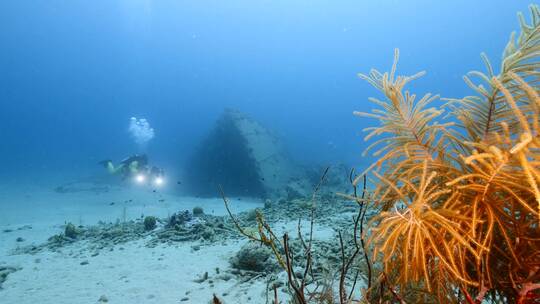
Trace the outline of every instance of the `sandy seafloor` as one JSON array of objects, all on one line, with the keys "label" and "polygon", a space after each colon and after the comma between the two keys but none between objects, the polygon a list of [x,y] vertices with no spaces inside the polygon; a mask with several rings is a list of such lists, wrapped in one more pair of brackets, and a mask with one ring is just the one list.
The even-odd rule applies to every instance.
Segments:
[{"label": "sandy seafloor", "polygon": [[[207,214],[224,215],[226,211],[220,198],[207,199],[177,196],[170,194],[155,193],[148,189],[120,186],[110,187],[109,191],[81,191],[70,193],[57,193],[51,185],[39,185],[1,184],[0,191],[0,265],[20,267],[19,271],[9,274],[0,291],[0,303],[103,303],[103,295],[111,303],[209,303],[214,293],[225,303],[266,303],[266,285],[265,280],[254,280],[243,284],[234,278],[228,281],[198,283],[194,281],[206,272],[214,275],[217,268],[228,269],[230,259],[246,241],[242,240],[230,240],[203,245],[196,251],[192,246],[197,242],[184,242],[171,245],[161,244],[154,248],[144,247],[144,239],[120,244],[112,251],[102,251],[98,256],[84,255],[69,255],[70,250],[81,251],[84,242],[76,242],[63,249],[61,253],[46,250],[35,254],[13,254],[13,250],[19,246],[44,243],[51,235],[62,233],[64,225],[69,222],[79,225],[91,225],[101,221],[115,221],[125,216],[130,220],[143,214],[164,217],[180,210],[191,210],[196,206],[202,206]],[[239,212],[262,206],[260,199],[231,199],[232,210]],[[318,236],[331,237],[333,231],[317,229]],[[282,228],[294,230],[297,223],[280,223]],[[24,238],[23,242],[17,242],[17,238]],[[7,229],[14,231],[8,233],[2,232]],[[89,264],[81,265],[85,260]]]}]

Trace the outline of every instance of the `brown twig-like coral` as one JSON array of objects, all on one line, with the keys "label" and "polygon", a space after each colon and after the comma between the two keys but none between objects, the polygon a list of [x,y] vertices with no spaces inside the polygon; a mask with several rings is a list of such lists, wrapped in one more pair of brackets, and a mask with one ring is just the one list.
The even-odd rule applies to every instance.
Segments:
[{"label": "brown twig-like coral", "polygon": [[[304,250],[302,253],[305,258],[305,263],[302,277],[298,279],[298,275],[295,273],[294,254],[290,247],[289,235],[285,233],[281,241],[276,236],[270,226],[264,218],[263,214],[257,211],[256,221],[258,226],[257,232],[251,233],[244,229],[233,215],[229,207],[229,203],[221,186],[219,186],[219,190],[227,211],[239,232],[250,240],[259,242],[271,249],[280,266],[287,274],[287,282],[294,303],[305,304],[315,301],[318,303],[325,303],[328,291],[331,286],[327,286],[321,291],[319,291],[320,285],[313,274],[312,263],[313,228],[314,224],[316,196],[326,177],[329,168],[327,166],[313,192],[311,202],[309,239],[305,242],[301,233],[300,219],[298,223],[298,238],[302,245]],[[307,288],[307,281],[310,277],[315,283],[315,287]],[[275,302],[277,302],[277,293],[275,293]],[[334,295],[330,291],[330,296]]]},{"label": "brown twig-like coral", "polygon": [[[440,302],[456,302],[459,289],[466,299],[474,297],[477,302],[488,296],[524,303],[526,297],[540,289],[540,100],[539,96],[540,56],[540,11],[538,6],[531,6],[531,25],[520,14],[521,32],[517,40],[513,34],[504,52],[500,75],[495,75],[485,55],[481,56],[487,64],[488,73],[472,72],[464,79],[478,94],[461,99],[448,100],[449,122],[441,123],[443,110],[428,106],[436,98],[428,94],[416,102],[415,95],[403,90],[406,84],[422,75],[396,76],[396,65],[400,54],[396,51],[391,72],[383,74],[373,69],[369,75],[359,75],[385,94],[385,100],[370,99],[383,108],[372,113],[354,113],[360,116],[375,118],[381,122],[380,126],[369,129],[368,138],[387,134],[368,148],[380,147],[374,154],[380,159],[369,169],[378,181],[373,203],[382,213],[371,223],[372,231],[370,242],[374,250],[373,256],[384,264],[384,273],[398,284],[402,293],[412,281]],[[470,77],[479,77],[485,84],[475,84]]]}]

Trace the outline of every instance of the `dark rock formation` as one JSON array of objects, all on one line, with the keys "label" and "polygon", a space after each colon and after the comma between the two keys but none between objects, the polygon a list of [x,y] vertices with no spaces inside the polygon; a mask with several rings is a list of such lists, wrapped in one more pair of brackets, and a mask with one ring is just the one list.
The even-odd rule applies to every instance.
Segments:
[{"label": "dark rock formation", "polygon": [[228,196],[274,197],[278,191],[282,191],[293,174],[294,169],[277,137],[257,122],[239,111],[231,110],[226,110],[206,139],[202,142],[189,161],[186,170],[186,183],[189,191],[196,195],[205,196],[218,196],[217,186],[221,185]]},{"label": "dark rock formation", "polygon": [[68,223],[65,228],[65,229],[64,233],[66,237],[73,239],[77,238],[77,237],[79,233],[78,229],[72,223]]}]

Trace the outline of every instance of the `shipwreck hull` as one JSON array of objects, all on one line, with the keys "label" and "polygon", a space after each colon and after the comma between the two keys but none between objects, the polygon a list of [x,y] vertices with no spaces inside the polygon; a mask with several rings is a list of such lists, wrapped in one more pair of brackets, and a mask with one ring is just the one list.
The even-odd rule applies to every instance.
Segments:
[{"label": "shipwreck hull", "polygon": [[279,196],[293,175],[294,167],[290,161],[281,142],[276,135],[256,121],[241,112],[234,110],[226,110],[217,121],[214,127],[205,139],[200,144],[186,165],[185,179],[188,192],[195,195],[212,197],[218,195],[218,185],[222,186],[227,195],[234,196],[269,197]]}]

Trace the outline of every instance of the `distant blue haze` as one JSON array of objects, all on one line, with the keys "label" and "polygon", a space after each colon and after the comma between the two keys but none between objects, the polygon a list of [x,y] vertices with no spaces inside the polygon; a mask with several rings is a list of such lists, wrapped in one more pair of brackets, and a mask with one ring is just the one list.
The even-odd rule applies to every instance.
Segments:
[{"label": "distant blue haze", "polygon": [[427,92],[439,93],[445,97],[461,97],[471,93],[460,77],[468,71],[483,68],[479,55],[484,50],[498,69],[501,54],[511,31],[518,29],[517,11],[528,12],[528,0],[380,1],[293,1],[156,1],[145,0],[101,1],[45,1],[5,0],[0,4],[0,178],[23,177],[27,175],[46,177],[51,174],[83,175],[98,171],[96,163],[105,158],[117,159],[138,151],[127,131],[130,116],[147,117],[157,134],[147,149],[150,157],[173,171],[179,169],[225,107],[232,107],[244,111],[281,135],[294,158],[305,163],[331,163],[342,162],[360,167],[366,166],[360,154],[365,146],[361,130],[375,122],[352,116],[352,110],[368,111],[373,107],[366,98],[380,95],[369,85],[355,75],[375,68],[386,71],[391,66],[394,47],[400,48],[402,54],[398,72],[409,74],[426,69],[428,74],[410,88],[420,95]]}]

